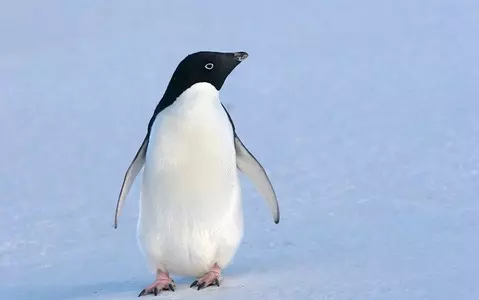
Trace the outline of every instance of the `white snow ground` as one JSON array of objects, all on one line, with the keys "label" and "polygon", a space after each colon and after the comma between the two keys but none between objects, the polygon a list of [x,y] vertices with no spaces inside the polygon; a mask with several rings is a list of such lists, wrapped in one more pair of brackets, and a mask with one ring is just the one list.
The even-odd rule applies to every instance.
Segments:
[{"label": "white snow ground", "polygon": [[225,271],[223,286],[198,292],[187,287],[192,278],[179,279],[178,291],[161,296],[170,299],[250,299],[391,300],[396,299],[479,300],[479,3],[473,0],[331,1],[98,1],[3,1],[0,9],[0,299],[78,300],[93,299],[135,299],[140,290],[153,280],[137,248],[135,234],[139,188],[135,183],[116,231],[112,228],[113,213],[123,174],[143,138],[147,122],[177,63],[187,54],[199,50],[248,51],[251,55],[230,77],[221,93],[243,140],[267,168],[279,196],[283,220],[275,226],[265,204],[247,180],[243,180],[246,227],[245,238],[233,264]]}]

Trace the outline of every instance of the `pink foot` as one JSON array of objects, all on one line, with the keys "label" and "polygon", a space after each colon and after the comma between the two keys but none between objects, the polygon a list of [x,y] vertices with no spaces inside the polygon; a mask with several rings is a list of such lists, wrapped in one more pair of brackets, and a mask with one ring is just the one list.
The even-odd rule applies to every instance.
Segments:
[{"label": "pink foot", "polygon": [[213,267],[202,277],[194,281],[190,286],[191,288],[197,286],[197,290],[213,285],[217,285],[218,287],[220,286],[221,274],[221,270],[217,264],[215,263]]},{"label": "pink foot", "polygon": [[174,281],[170,278],[168,273],[167,272],[157,271],[157,277],[155,281],[140,292],[139,297],[150,294],[154,294],[156,296],[163,290],[168,290],[175,291],[175,285]]}]

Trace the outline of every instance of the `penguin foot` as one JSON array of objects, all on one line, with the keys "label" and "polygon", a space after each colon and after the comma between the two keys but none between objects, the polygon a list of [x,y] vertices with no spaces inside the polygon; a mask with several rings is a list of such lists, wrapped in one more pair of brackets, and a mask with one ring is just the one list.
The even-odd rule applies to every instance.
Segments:
[{"label": "penguin foot", "polygon": [[197,287],[197,290],[199,290],[209,286],[215,285],[219,287],[220,286],[221,274],[221,270],[216,263],[204,276],[194,281],[190,286],[190,288]]},{"label": "penguin foot", "polygon": [[162,291],[167,291],[169,290],[174,292],[176,288],[174,281],[170,278],[168,273],[166,272],[158,271],[156,280],[150,285],[143,289],[138,296],[139,297],[150,294],[154,294],[156,296]]}]

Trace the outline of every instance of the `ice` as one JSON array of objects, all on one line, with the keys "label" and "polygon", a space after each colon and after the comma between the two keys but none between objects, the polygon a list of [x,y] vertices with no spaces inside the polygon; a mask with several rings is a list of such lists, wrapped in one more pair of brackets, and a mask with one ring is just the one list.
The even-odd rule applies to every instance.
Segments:
[{"label": "ice", "polygon": [[244,299],[391,300],[396,299],[479,300],[479,90],[479,2],[470,0],[336,1],[103,1],[21,1],[3,1],[0,5],[0,293],[0,299],[71,300],[110,299],[135,299],[143,287],[154,281],[137,247],[135,235],[140,184],[133,185],[116,231],[113,227],[114,208],[125,170],[142,142],[148,121],[177,63],[187,54],[201,50],[247,51],[250,55],[228,79],[220,95],[235,122],[240,138],[266,168],[276,189],[281,209],[281,222],[276,226],[267,207],[248,179],[242,176],[245,213],[245,239],[232,265],[224,271],[223,287],[198,291],[188,288],[193,278],[176,278],[178,291],[161,296],[170,299]]}]

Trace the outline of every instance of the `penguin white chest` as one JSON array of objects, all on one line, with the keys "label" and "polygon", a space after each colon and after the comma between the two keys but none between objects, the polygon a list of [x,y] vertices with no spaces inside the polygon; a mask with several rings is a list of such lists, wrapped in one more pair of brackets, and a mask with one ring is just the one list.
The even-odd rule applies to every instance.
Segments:
[{"label": "penguin white chest", "polygon": [[243,221],[239,181],[236,166],[236,157],[232,127],[219,99],[219,94],[215,87],[208,83],[197,83],[181,94],[172,105],[166,108],[157,116],[151,129],[146,156],[141,193],[138,227],[138,241],[152,271],[157,270],[167,271],[175,274],[196,276],[204,273],[215,263],[225,268],[234,255],[243,235]]}]

